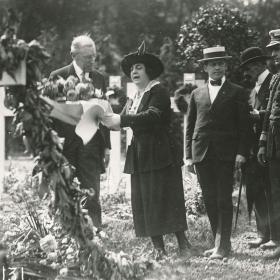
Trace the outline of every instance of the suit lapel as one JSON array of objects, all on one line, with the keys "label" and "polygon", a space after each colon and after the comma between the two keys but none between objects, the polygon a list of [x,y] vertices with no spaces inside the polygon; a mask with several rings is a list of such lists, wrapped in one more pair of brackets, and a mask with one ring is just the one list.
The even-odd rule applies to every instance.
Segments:
[{"label": "suit lapel", "polygon": [[262,107],[265,102],[265,100],[268,94],[269,97],[269,84],[272,77],[273,76],[269,73],[262,84],[257,95],[257,97]]},{"label": "suit lapel", "polygon": [[223,84],[218,93],[214,101],[211,106],[211,110],[212,109],[218,104],[221,103],[226,96],[226,93],[229,89],[230,85],[227,81],[227,79]]},{"label": "suit lapel", "polygon": [[211,103],[210,94],[209,90],[208,83],[203,87],[202,92],[203,90],[203,97],[205,100],[205,101],[209,107],[211,107]]},{"label": "suit lapel", "polygon": [[78,75],[76,73],[73,63],[72,63],[69,65],[68,76],[72,76],[70,75],[77,77],[79,79]]},{"label": "suit lapel", "polygon": [[148,102],[152,93],[150,92],[152,91],[149,91],[145,92],[143,96],[140,104],[138,108],[137,113],[141,111],[143,108]]}]

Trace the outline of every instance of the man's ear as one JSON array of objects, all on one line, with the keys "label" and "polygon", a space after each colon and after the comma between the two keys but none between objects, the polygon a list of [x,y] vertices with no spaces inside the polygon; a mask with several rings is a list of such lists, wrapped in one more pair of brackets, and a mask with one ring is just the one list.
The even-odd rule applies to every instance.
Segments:
[{"label": "man's ear", "polygon": [[207,72],[207,67],[208,63],[206,62],[204,62],[203,67],[204,71]]},{"label": "man's ear", "polygon": [[225,71],[229,70],[228,69],[228,64],[229,63],[225,62]]},{"label": "man's ear", "polygon": [[71,51],[70,50],[70,54],[73,59],[74,59],[75,56],[73,52]]}]

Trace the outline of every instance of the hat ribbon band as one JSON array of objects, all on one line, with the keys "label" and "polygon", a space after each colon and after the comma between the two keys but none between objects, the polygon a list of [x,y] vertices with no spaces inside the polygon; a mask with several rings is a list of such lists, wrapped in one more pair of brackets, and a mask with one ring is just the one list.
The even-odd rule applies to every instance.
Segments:
[{"label": "hat ribbon band", "polygon": [[208,53],[204,54],[204,57],[205,59],[210,58],[221,57],[226,56],[226,53],[224,52],[210,52],[212,53]]}]

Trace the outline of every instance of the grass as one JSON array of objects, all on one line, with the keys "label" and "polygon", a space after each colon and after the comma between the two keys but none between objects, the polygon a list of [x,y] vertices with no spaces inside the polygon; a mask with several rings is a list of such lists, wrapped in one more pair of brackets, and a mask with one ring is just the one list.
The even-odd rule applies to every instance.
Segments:
[{"label": "grass", "polygon": [[[187,256],[181,257],[178,253],[177,243],[174,235],[164,236],[168,257],[162,261],[153,265],[146,275],[145,279],[153,280],[154,279],[169,280],[198,279],[207,280],[226,279],[233,280],[238,279],[255,280],[280,279],[280,263],[273,261],[266,261],[262,258],[266,253],[259,249],[250,250],[247,246],[247,242],[256,236],[256,229],[254,221],[251,226],[248,223],[246,205],[243,197],[241,205],[241,212],[239,218],[237,230],[232,233],[232,242],[233,252],[229,258],[223,261],[210,261],[206,258],[202,257],[201,254],[204,250],[210,248],[213,241],[207,217],[203,216],[200,217],[193,215],[188,218],[188,222],[189,228],[187,234],[190,241],[195,249]],[[141,261],[143,257],[149,255],[152,245],[149,238],[136,238],[134,232],[130,203],[122,192],[124,188],[120,188],[120,193],[107,196],[104,185],[108,183],[104,179],[101,193],[102,199],[104,230],[108,236],[104,242],[107,249],[117,253],[122,251],[132,256],[135,261]],[[22,214],[17,205],[11,202],[9,195],[5,194],[0,198],[2,198],[0,214],[0,239],[5,232],[15,229],[22,219]],[[7,163],[6,168],[7,171],[10,164],[17,169],[16,176],[23,178],[30,170],[32,163],[30,160],[21,160],[14,162]]]}]

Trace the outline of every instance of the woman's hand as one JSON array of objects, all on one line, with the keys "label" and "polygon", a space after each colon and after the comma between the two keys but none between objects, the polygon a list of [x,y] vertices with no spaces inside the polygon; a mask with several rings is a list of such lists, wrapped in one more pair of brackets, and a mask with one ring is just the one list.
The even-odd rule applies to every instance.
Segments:
[{"label": "woman's hand", "polygon": [[243,156],[238,154],[236,155],[235,164],[235,168],[237,169],[241,169],[242,165],[246,162],[246,158]]},{"label": "woman's hand", "polygon": [[265,166],[267,163],[267,158],[266,147],[262,146],[264,147],[260,147],[257,155],[258,161],[262,166]]},{"label": "woman's hand", "polygon": [[104,115],[101,119],[102,124],[112,130],[120,130],[120,115],[113,113],[106,113],[108,114],[104,114]]},{"label": "woman's hand", "polygon": [[186,159],[184,163],[186,165],[188,172],[195,174],[196,174],[195,167],[193,163],[192,159]]}]

